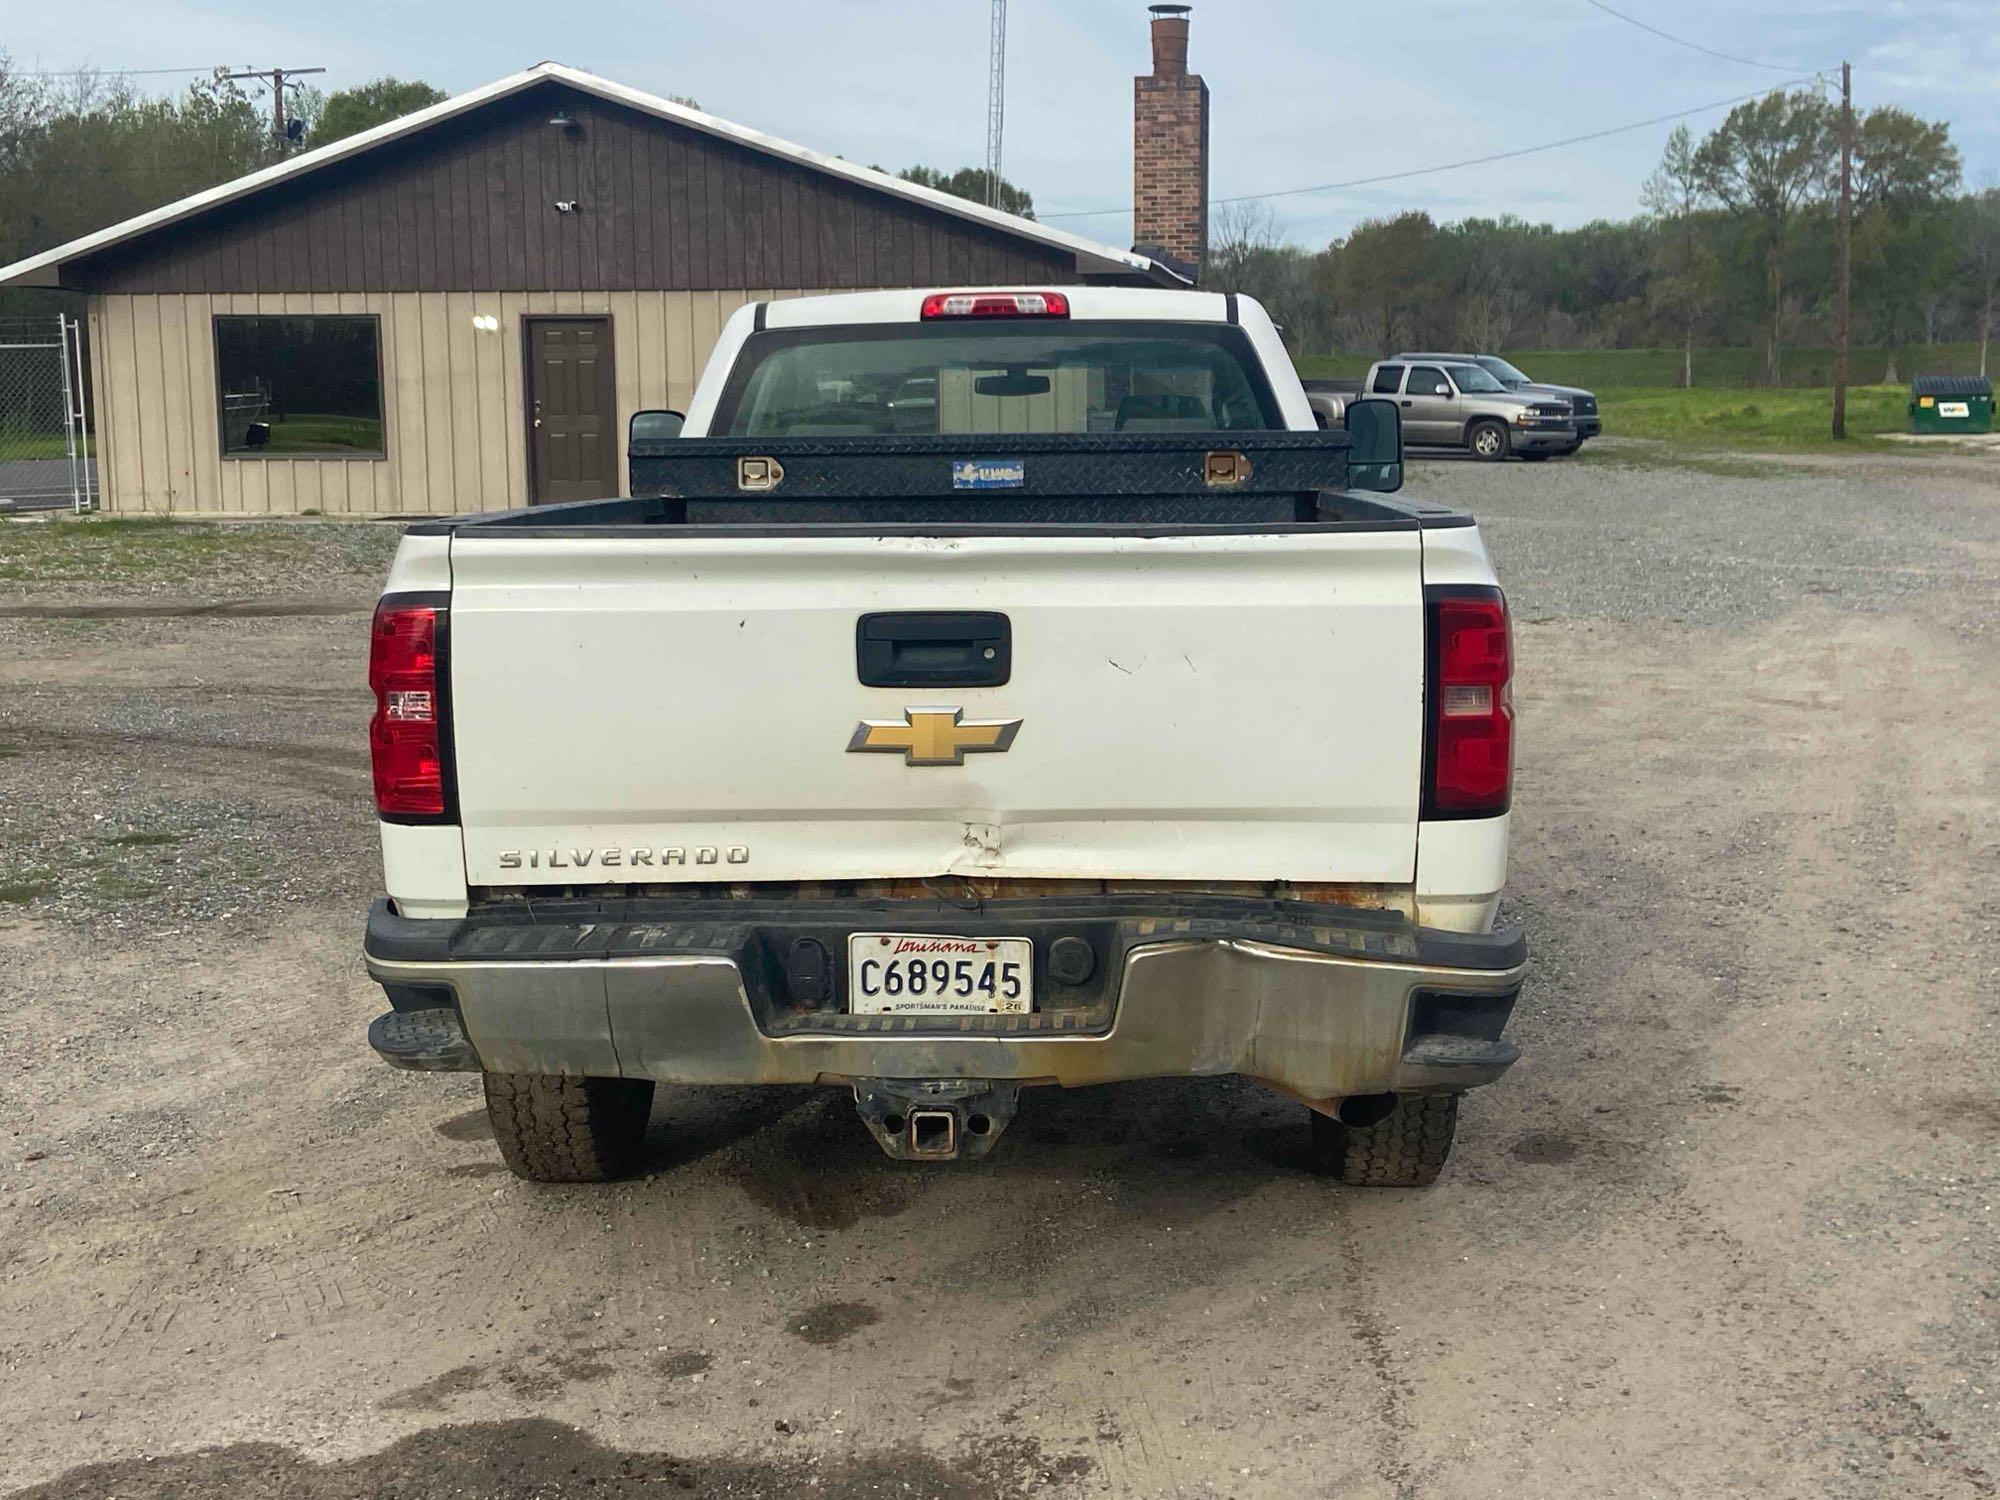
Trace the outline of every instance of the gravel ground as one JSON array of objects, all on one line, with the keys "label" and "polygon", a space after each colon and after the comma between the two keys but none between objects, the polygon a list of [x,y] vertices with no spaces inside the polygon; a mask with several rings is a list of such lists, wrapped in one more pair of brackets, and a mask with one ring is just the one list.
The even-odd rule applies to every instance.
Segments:
[{"label": "gravel ground", "polygon": [[[0,525],[0,1303],[0,1486],[41,1497],[733,1495],[1626,1496],[1992,1496],[2000,1470],[2000,1167],[2000,801],[1995,792],[2000,485],[1990,467],[1938,461],[1660,463],[1656,449],[1608,443],[1578,464],[1415,463],[1410,487],[1475,509],[1517,607],[1523,737],[1509,913],[1528,927],[1535,967],[1512,1031],[1525,1057],[1503,1083],[1470,1096],[1447,1177],[1423,1194],[1344,1191],[1304,1171],[1299,1108],[1233,1079],[1033,1093],[994,1157],[944,1170],[887,1162],[831,1090],[663,1090],[644,1177],[603,1190],[535,1189],[500,1170],[471,1079],[396,1075],[374,1064],[360,1037],[380,1003],[355,961],[360,916],[378,877],[361,734],[366,611],[389,531],[299,524],[151,552],[121,537],[103,580],[52,572]],[[162,612],[224,599],[282,600],[328,613],[173,617]],[[48,619],[46,607],[123,601],[155,614]]]},{"label": "gravel ground", "polygon": [[179,603],[211,607],[222,601],[306,595],[341,602],[373,598],[403,529],[398,523],[276,519],[189,523],[166,518],[42,516],[0,520],[0,610],[32,615],[49,607],[88,603]]},{"label": "gravel ground", "polygon": [[1995,569],[1991,491],[1993,460],[1974,469],[1946,462],[1865,463],[1846,473],[1758,459],[1733,460],[1724,475],[1663,461],[1655,445],[1606,440],[1581,463],[1510,464],[1498,469],[1466,461],[1420,460],[1411,469],[1410,490],[1467,507],[1476,514],[1518,617],[1531,621],[1587,617],[1725,627],[1776,618],[1813,599],[1840,611],[1884,612],[1906,607],[1915,596],[1943,590],[1963,597],[1962,624],[1976,634],[1994,627],[1989,597]]}]

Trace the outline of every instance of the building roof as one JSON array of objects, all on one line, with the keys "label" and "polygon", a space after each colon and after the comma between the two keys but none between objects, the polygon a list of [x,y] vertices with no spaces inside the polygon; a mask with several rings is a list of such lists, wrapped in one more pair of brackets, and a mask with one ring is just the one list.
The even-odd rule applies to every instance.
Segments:
[{"label": "building roof", "polygon": [[559,82],[586,93],[786,161],[1074,255],[1079,273],[1142,276],[1168,286],[1189,284],[1183,269],[1138,252],[1123,250],[828,155],[560,63],[546,62],[405,116],[160,207],[0,269],[0,285],[59,286],[61,266],[367,152],[547,81]]}]

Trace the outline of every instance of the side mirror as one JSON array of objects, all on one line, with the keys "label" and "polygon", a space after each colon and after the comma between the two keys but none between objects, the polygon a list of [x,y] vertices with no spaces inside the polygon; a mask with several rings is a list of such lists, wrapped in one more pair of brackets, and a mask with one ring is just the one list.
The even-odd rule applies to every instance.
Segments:
[{"label": "side mirror", "polygon": [[1401,489],[1403,474],[1403,441],[1400,409],[1396,401],[1370,398],[1354,401],[1347,406],[1344,421],[1350,440],[1348,485],[1351,489],[1393,493]]},{"label": "side mirror", "polygon": [[680,437],[685,418],[683,413],[670,410],[643,410],[633,414],[628,425],[628,445],[641,442],[669,440]]}]

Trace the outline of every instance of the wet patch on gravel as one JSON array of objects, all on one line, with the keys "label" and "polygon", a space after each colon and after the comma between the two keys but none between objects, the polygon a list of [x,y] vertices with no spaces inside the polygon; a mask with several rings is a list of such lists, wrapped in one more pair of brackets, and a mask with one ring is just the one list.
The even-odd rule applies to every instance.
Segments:
[{"label": "wet patch on gravel", "polygon": [[872,1305],[859,1302],[826,1302],[813,1307],[789,1322],[790,1331],[805,1342],[820,1347],[830,1347],[838,1344],[863,1329],[880,1321],[880,1314]]},{"label": "wet patch on gravel", "polygon": [[730,1160],[729,1173],[749,1198],[771,1214],[802,1228],[819,1231],[852,1228],[864,1220],[899,1216],[932,1187],[929,1177],[899,1170],[879,1150],[855,1116],[850,1097],[812,1089],[799,1106],[774,1117],[771,1101],[750,1101],[750,1108],[761,1106],[756,1123],[771,1127],[760,1131]]},{"label": "wet patch on gravel", "polygon": [[1510,1148],[1509,1153],[1515,1160],[1532,1165],[1555,1165],[1569,1162],[1575,1157],[1577,1150],[1575,1143],[1561,1134],[1545,1131],[1535,1131],[1518,1138]]},{"label": "wet patch on gravel", "polygon": [[436,1124],[433,1128],[436,1134],[448,1140],[463,1142],[490,1140],[493,1136],[491,1121],[486,1109],[482,1106],[453,1116]]},{"label": "wet patch on gravel", "polygon": [[377,1403],[381,1409],[391,1411],[441,1411],[452,1398],[479,1389],[486,1383],[487,1372],[480,1364],[466,1363],[452,1368],[433,1378],[388,1396]]},{"label": "wet patch on gravel", "polygon": [[657,1374],[669,1379],[685,1379],[708,1372],[713,1363],[713,1356],[705,1350],[676,1350],[660,1353],[652,1364]]},{"label": "wet patch on gravel", "polygon": [[376,1453],[344,1462],[318,1464],[276,1444],[246,1443],[182,1454],[82,1466],[41,1485],[15,1492],[8,1500],[68,1500],[81,1495],[116,1495],[122,1500],[245,1500],[282,1494],[288,1500],[382,1500],[386,1497],[466,1495],[543,1500],[588,1496],[593,1500],[681,1493],[721,1500],[790,1500],[808,1493],[822,1500],[880,1500],[922,1495],[927,1500],[998,1500],[1074,1484],[1091,1474],[1093,1463],[1084,1456],[1052,1454],[1031,1438],[976,1438],[948,1457],[909,1447],[821,1460],[783,1456],[701,1459],[607,1447],[575,1428],[543,1419],[438,1426],[412,1435]]}]

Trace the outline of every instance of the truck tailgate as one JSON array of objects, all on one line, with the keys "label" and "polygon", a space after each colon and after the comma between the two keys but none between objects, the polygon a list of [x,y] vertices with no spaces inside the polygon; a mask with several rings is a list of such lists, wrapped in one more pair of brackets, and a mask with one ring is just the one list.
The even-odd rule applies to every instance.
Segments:
[{"label": "truck tailgate", "polygon": [[[1404,883],[1413,880],[1422,742],[1423,625],[1420,534],[1415,530],[1164,535],[857,536],[810,531],[730,536],[607,528],[603,536],[455,535],[451,552],[450,695],[468,883],[476,887],[980,876]],[[1004,612],[1012,626],[1012,679],[1001,687],[865,688],[857,675],[857,618],[875,611]],[[901,754],[848,753],[858,725],[953,706],[969,720],[1020,720],[1006,752],[968,754],[960,765],[909,765]]]}]

